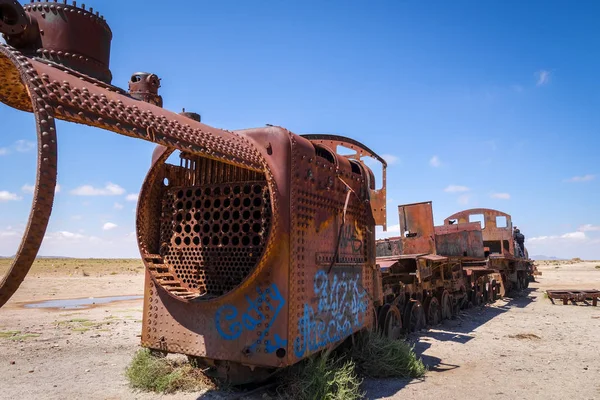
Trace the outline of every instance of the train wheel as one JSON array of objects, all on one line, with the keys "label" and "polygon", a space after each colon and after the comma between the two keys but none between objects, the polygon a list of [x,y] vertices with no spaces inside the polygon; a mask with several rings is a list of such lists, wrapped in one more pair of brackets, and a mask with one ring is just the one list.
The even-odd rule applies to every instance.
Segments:
[{"label": "train wheel", "polygon": [[490,300],[492,303],[496,301],[497,299],[498,286],[496,280],[492,280],[490,288]]},{"label": "train wheel", "polygon": [[452,318],[452,306],[450,296],[448,291],[444,290],[440,298],[441,310],[441,316],[442,320],[448,319]]},{"label": "train wheel", "polygon": [[519,292],[522,290],[522,281],[520,276],[517,276],[516,291]]},{"label": "train wheel", "polygon": [[371,308],[371,310],[373,314],[373,319],[370,327],[369,330],[373,332],[377,332],[379,328],[378,323],[379,319],[377,309],[379,308],[373,305]]},{"label": "train wheel", "polygon": [[529,285],[530,280],[528,276],[525,276],[523,280],[523,288],[526,289],[530,286]]},{"label": "train wheel", "polygon": [[396,340],[400,338],[402,327],[402,320],[400,311],[397,307],[393,305],[389,307],[385,316],[384,327],[383,332],[386,337],[393,340]]},{"label": "train wheel", "polygon": [[428,297],[425,301],[424,307],[425,309],[426,319],[427,325],[431,326],[435,326],[439,324],[441,320],[440,304],[438,299],[435,297]]},{"label": "train wheel", "polygon": [[474,306],[481,306],[483,303],[483,295],[481,292],[477,291],[473,293],[473,298],[472,302]]},{"label": "train wheel", "polygon": [[422,304],[417,300],[412,300],[406,307],[406,312],[404,316],[404,326],[407,332],[414,332],[419,330],[423,328],[425,318]]},{"label": "train wheel", "polygon": [[460,302],[463,300],[456,300],[456,296],[452,295],[451,297],[452,311],[452,318],[458,317],[457,316],[460,314],[461,304]]},{"label": "train wheel", "polygon": [[377,327],[379,332],[384,333],[385,331],[385,319],[390,306],[389,302],[388,304],[384,304],[379,310],[377,314]]}]

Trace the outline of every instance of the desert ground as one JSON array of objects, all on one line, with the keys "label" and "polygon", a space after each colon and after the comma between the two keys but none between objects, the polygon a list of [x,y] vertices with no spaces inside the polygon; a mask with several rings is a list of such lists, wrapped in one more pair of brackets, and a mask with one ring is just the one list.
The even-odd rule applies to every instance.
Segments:
[{"label": "desert ground", "polygon": [[[542,274],[522,293],[487,306],[463,311],[460,317],[408,337],[429,369],[424,379],[416,380],[364,380],[363,389],[369,399],[481,399],[485,398],[504,399],[600,399],[600,340],[600,306],[552,304],[545,294],[546,289],[600,289],[600,261],[576,261],[539,261],[537,265]],[[142,296],[143,268],[140,260],[96,260],[44,259],[37,261],[16,295],[0,311],[0,397],[8,399],[156,399],[231,398],[231,393],[180,393],[169,395],[136,392],[129,387],[124,372],[133,355],[139,348],[142,300],[138,298],[102,304],[94,304],[78,309],[44,308],[31,307],[32,303],[51,300],[114,296]],[[6,271],[9,261],[0,259],[0,276]],[[264,393],[255,398],[269,398]]]}]

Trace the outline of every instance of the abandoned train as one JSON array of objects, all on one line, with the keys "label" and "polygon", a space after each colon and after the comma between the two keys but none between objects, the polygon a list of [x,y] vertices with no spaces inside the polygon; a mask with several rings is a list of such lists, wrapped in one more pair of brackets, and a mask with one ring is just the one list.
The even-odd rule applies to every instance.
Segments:
[{"label": "abandoned train", "polygon": [[[174,113],[163,108],[158,76],[148,73],[133,73],[127,91],[113,85],[108,61],[112,33],[104,18],[74,4],[38,2],[20,6],[18,2],[0,0],[4,17],[0,23],[7,44],[0,44],[0,102],[34,114],[38,137],[37,181],[28,225],[10,270],[0,284],[0,306],[6,303],[24,279],[39,250],[50,217],[56,184],[57,151],[55,118],[87,125],[158,144],[138,200],[136,226],[140,255],[146,267],[141,345],[158,351],[185,354],[212,367],[215,373],[237,383],[262,379],[275,370],[293,364],[321,350],[335,346],[359,330],[379,328],[396,338],[402,329],[416,330],[426,321],[432,324],[455,313],[457,308],[477,303],[512,286],[523,286],[525,258],[514,256],[514,244],[508,236],[494,236],[491,222],[481,230],[466,221],[467,214],[455,214],[458,223],[433,228],[430,207],[419,205],[401,206],[402,238],[375,242],[375,226],[386,226],[386,162],[369,148],[349,138],[327,135],[296,135],[283,128],[270,126],[230,132],[201,124],[199,115],[191,112]],[[363,160],[369,156],[382,164],[382,176],[376,176]]]},{"label": "abandoned train", "polygon": [[388,335],[398,335],[400,330],[415,331],[427,325],[434,326],[444,319],[453,318],[462,309],[494,301],[508,292],[527,288],[533,276],[533,262],[528,257],[526,249],[519,239],[522,235],[513,228],[511,215],[491,209],[473,209],[461,211],[445,219],[443,226],[434,226],[431,202],[402,205],[398,207],[401,236],[376,241],[377,262],[382,274],[384,297],[384,304],[379,311],[379,327]]}]

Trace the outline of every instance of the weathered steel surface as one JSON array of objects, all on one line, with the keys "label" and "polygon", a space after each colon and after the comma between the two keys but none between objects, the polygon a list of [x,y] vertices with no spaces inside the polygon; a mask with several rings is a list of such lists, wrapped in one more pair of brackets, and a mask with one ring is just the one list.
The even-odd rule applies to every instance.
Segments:
[{"label": "weathered steel surface", "polygon": [[400,229],[402,244],[402,250],[404,254],[430,253],[435,254],[435,241],[433,215],[431,202],[420,203],[401,205],[398,208]]},{"label": "weathered steel surface", "polygon": [[435,226],[435,242],[437,254],[449,256],[457,256],[469,258],[485,258],[484,252],[483,237],[479,223],[464,223],[466,224]]},{"label": "weathered steel surface", "polygon": [[[191,112],[174,113],[161,108],[160,79],[154,74],[138,71],[131,76],[128,92],[110,84],[109,56],[111,33],[105,21],[90,10],[68,4],[34,2],[23,9],[15,2],[0,0],[0,31],[6,34],[8,45],[0,45],[0,101],[12,107],[34,113],[37,122],[39,154],[37,183],[29,224],[16,257],[0,288],[0,306],[7,301],[23,280],[39,249],[50,215],[56,181],[56,119],[85,124],[158,144],[139,196],[136,221],[138,245],[146,270],[142,344],[153,349],[196,356],[222,374],[238,379],[264,377],[271,369],[291,364],[317,351],[337,345],[355,331],[374,326],[375,308],[383,302],[381,273],[375,262],[375,224],[385,225],[385,161],[364,145],[342,136],[320,135],[299,136],[277,126],[229,132],[202,124],[198,114]],[[382,163],[382,188],[376,189],[374,174],[362,158],[371,156]],[[356,154],[338,155],[338,145],[355,150]],[[180,159],[179,166],[166,162],[178,150]]]},{"label": "weathered steel surface", "polygon": [[[511,215],[497,210],[481,208],[461,211],[450,216],[444,220],[444,225],[451,225],[450,221],[457,221],[458,225],[469,223],[473,223],[470,219],[471,216],[482,215],[484,220],[484,225],[482,228],[483,241],[485,246],[492,245],[495,247],[490,249],[490,253],[495,253],[508,256],[509,257],[514,256],[514,244],[512,230],[512,226]],[[497,217],[501,217],[506,219],[506,227],[497,227]]]},{"label": "weathered steel surface", "polygon": [[593,289],[591,290],[571,289],[565,290],[556,290],[553,289],[545,291],[554,305],[554,299],[558,299],[562,300],[564,305],[567,305],[569,301],[576,302],[585,302],[588,300],[592,300],[592,306],[597,306],[598,300],[600,297],[600,290]]}]

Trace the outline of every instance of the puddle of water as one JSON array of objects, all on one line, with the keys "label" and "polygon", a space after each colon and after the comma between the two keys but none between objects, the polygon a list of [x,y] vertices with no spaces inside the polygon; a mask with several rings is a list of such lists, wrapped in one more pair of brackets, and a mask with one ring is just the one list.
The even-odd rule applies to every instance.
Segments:
[{"label": "puddle of water", "polygon": [[112,297],[90,298],[69,299],[59,300],[51,300],[27,304],[24,306],[27,308],[47,308],[70,309],[81,309],[100,304],[104,304],[118,301],[133,300],[144,298],[140,295],[135,296],[116,296]]}]

